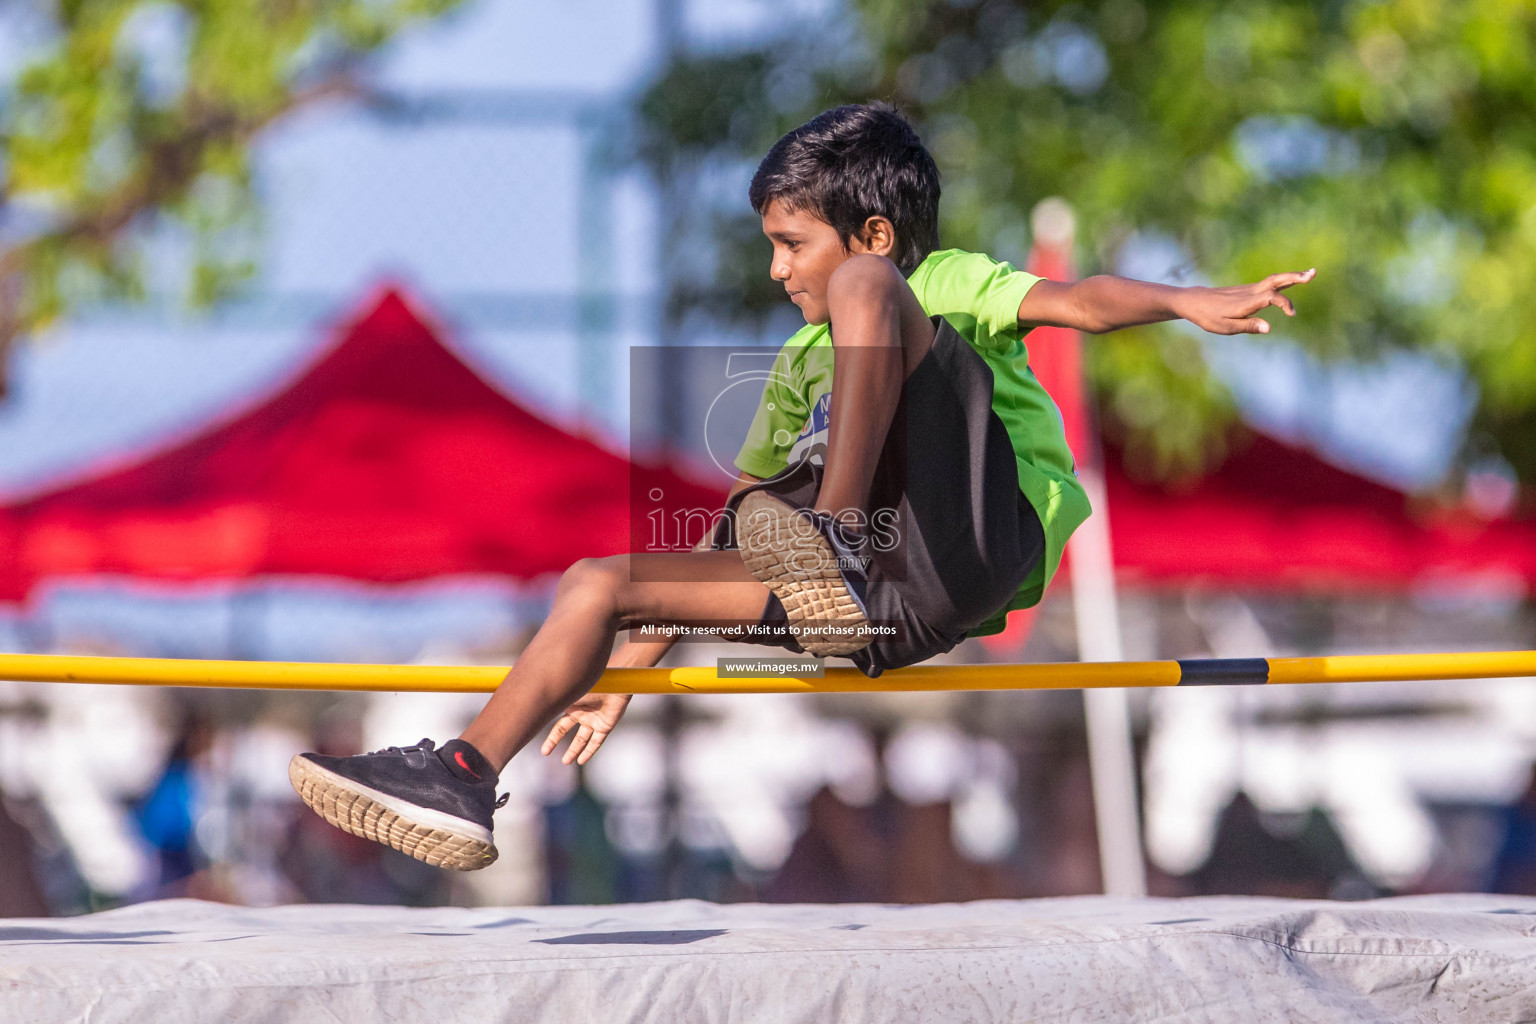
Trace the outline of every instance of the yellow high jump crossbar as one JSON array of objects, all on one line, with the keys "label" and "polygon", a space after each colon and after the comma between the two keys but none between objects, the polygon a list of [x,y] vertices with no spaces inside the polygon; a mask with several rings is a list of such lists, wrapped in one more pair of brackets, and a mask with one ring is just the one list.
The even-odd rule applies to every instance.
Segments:
[{"label": "yellow high jump crossbar", "polygon": [[[891,671],[871,680],[854,668],[826,668],[824,677],[722,677],[714,667],[607,669],[594,692],[643,694],[873,692],[1037,690],[1171,686],[1374,682],[1536,676],[1536,651],[1507,651],[1129,662],[954,665],[926,665]],[[508,667],[268,662],[0,654],[0,680],[299,690],[418,692],[491,692],[507,674]]]}]

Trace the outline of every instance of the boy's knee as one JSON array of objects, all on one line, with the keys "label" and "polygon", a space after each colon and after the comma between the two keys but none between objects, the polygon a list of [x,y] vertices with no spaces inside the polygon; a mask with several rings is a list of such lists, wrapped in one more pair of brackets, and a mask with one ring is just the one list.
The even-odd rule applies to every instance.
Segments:
[{"label": "boy's knee", "polygon": [[[872,254],[855,254],[834,269],[828,284],[828,309],[834,324],[831,339],[834,346],[897,344],[908,352],[905,369],[909,373],[931,344],[935,329],[899,267],[884,257]],[[866,325],[875,329],[873,334],[859,328],[840,332],[835,325],[839,322]],[[885,330],[892,330],[895,336],[883,335]]]},{"label": "boy's knee", "polygon": [[556,590],[556,598],[594,600],[609,605],[615,604],[626,576],[625,568],[617,563],[623,560],[622,556],[603,558],[584,558],[572,564],[562,575]]},{"label": "boy's knee", "polygon": [[902,273],[891,260],[879,255],[865,253],[851,256],[834,270],[828,281],[828,302],[832,305],[899,305],[909,300],[915,304],[916,298]]}]

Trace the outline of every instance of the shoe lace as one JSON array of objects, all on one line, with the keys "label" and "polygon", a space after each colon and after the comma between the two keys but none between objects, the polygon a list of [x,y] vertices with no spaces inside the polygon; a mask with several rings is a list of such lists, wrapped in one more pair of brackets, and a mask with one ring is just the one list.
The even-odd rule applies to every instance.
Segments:
[{"label": "shoe lace", "polygon": [[409,751],[416,751],[431,752],[435,750],[435,742],[428,738],[424,738],[415,744],[405,747],[393,746],[370,752],[372,754],[381,754],[390,753],[403,754]]},{"label": "shoe lace", "polygon": [[[433,752],[435,748],[434,742],[428,738],[424,738],[414,745],[403,747],[394,746],[371,752],[375,754],[390,753],[403,754],[409,751]],[[508,792],[502,794],[494,804],[493,809],[499,809],[506,805],[512,794]]]}]

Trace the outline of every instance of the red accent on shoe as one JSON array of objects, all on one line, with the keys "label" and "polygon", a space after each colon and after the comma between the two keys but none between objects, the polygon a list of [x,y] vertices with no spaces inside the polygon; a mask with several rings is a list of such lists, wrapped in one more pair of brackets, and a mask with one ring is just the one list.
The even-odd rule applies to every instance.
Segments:
[{"label": "red accent on shoe", "polygon": [[475,772],[466,762],[462,751],[455,751],[454,757],[458,765],[478,780],[482,778],[480,774]]}]

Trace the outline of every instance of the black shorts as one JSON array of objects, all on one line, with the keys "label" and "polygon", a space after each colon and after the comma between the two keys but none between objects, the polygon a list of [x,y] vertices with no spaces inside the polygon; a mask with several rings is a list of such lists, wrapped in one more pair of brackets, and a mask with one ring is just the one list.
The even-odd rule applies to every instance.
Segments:
[{"label": "black shorts", "polygon": [[[872,625],[894,628],[890,637],[877,636],[868,646],[847,656],[871,679],[885,670],[914,664],[950,650],[1012,599],[1044,555],[1044,534],[1036,513],[1020,491],[1014,451],[1003,423],[992,409],[993,376],[986,362],[941,316],[932,318],[937,331],[931,350],[909,376],[875,473],[870,508],[894,510],[896,547],[872,553],[865,610]],[[743,495],[763,489],[802,509],[813,507],[823,474],[819,461],[807,457],[778,476],[739,491],[727,506],[733,515]],[[779,599],[770,594],[760,623],[781,628],[787,619]],[[799,645],[779,628],[759,642],[800,651]],[[735,547],[727,521],[716,536],[716,547]]]}]

